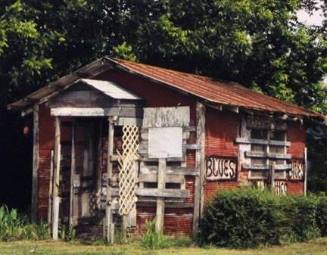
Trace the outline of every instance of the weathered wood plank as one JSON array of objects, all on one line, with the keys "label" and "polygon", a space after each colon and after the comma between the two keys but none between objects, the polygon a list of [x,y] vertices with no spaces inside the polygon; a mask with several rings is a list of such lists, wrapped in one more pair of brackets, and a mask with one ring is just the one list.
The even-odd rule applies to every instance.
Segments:
[{"label": "weathered wood plank", "polygon": [[194,203],[193,218],[192,233],[195,238],[198,232],[199,220],[203,213],[204,201],[204,193],[205,171],[205,113],[206,109],[204,104],[197,102],[196,105],[196,134],[197,144],[199,149],[196,152],[196,168],[199,172],[199,176],[195,176],[194,191]]},{"label": "weathered wood plank", "polygon": [[[162,233],[163,232],[164,220],[164,212],[165,206],[164,197],[159,197],[157,198],[156,215],[156,222],[155,224],[156,230],[158,233]],[[158,190],[162,190],[165,189],[166,175],[166,159],[164,158],[160,158],[159,160],[157,181],[158,185],[157,184]]]},{"label": "weathered wood plank", "polygon": [[54,179],[53,181],[54,163],[54,152],[55,151],[51,150],[50,155],[50,165],[49,182],[49,186],[48,203],[48,221],[49,227],[52,222],[52,216],[53,192],[53,187]]},{"label": "weathered wood plank", "polygon": [[60,196],[59,198],[60,173],[61,151],[61,147],[60,143],[61,139],[60,120],[57,116],[55,119],[55,140],[54,161],[54,174],[53,195],[53,205],[52,210],[53,208],[52,229],[52,237],[54,240],[58,240],[58,232],[59,216]]},{"label": "weathered wood plank", "polygon": [[308,170],[309,170],[308,166],[307,151],[307,147],[305,147],[304,152],[304,195],[308,194],[307,193],[307,182]]},{"label": "weathered wood plank", "polygon": [[126,107],[127,108],[116,107],[106,108],[94,107],[90,108],[84,107],[58,107],[56,108],[51,108],[51,115],[54,116],[61,116],[82,117],[107,116],[113,116],[130,117],[141,118],[142,116],[142,108]]},{"label": "weathered wood plank", "polygon": [[260,158],[265,158],[282,159],[291,159],[292,155],[291,154],[275,153],[256,152],[252,151],[246,151],[245,154],[247,157]]},{"label": "weathered wood plank", "polygon": [[144,108],[143,128],[144,127],[184,127],[189,126],[190,120],[190,107],[186,106],[183,106],[179,107],[168,107]]},{"label": "weathered wood plank", "polygon": [[75,197],[74,190],[74,177],[76,170],[76,164],[75,145],[75,121],[73,121],[72,124],[72,131],[71,150],[71,164],[70,183],[70,204],[69,211],[70,209],[69,219],[69,223],[70,227],[74,226],[75,222],[74,221],[75,216],[74,213],[74,195]]},{"label": "weathered wood plank", "polygon": [[286,141],[271,140],[257,139],[246,138],[242,137],[238,137],[237,139],[236,137],[236,143],[251,144],[269,145],[282,146],[290,146],[290,142]]},{"label": "weathered wood plank", "polygon": [[138,190],[137,188],[136,194],[139,196],[155,197],[174,198],[185,198],[189,196],[189,192],[188,190],[170,189],[165,189],[147,188],[139,188]]},{"label": "weathered wood plank", "polygon": [[35,222],[37,218],[37,206],[38,178],[39,158],[39,105],[35,105],[33,108],[33,160],[32,181],[32,197],[31,202],[32,200],[31,211],[32,221]]},{"label": "weathered wood plank", "polygon": [[113,221],[111,203],[112,205],[112,188],[110,184],[111,183],[113,166],[111,159],[111,157],[113,154],[113,150],[114,142],[113,144],[114,136],[114,124],[112,118],[108,118],[108,146],[107,151],[108,155],[107,160],[107,191],[106,212],[106,225],[105,223],[106,232],[105,230],[106,236],[106,240],[110,243],[114,243],[114,228]]},{"label": "weathered wood plank", "polygon": [[[151,182],[156,183],[158,178],[158,175],[155,173],[151,173],[149,174],[140,174],[138,178],[139,182]],[[166,183],[176,183],[180,184],[184,182],[184,177],[183,175],[173,174],[166,174]]]},{"label": "weathered wood plank", "polygon": [[[199,175],[199,171],[193,168],[182,167],[176,166],[167,166],[166,168],[166,172],[168,175],[172,174],[176,175],[191,176],[197,176]],[[148,166],[143,164],[140,168],[140,173],[143,174],[157,174],[158,168],[158,166]]]},{"label": "weathered wood plank", "polygon": [[[182,209],[193,208],[193,203],[175,202],[170,202],[165,199],[165,208],[174,209]],[[139,199],[137,203],[137,206],[142,208],[146,207],[150,207],[151,208],[156,206],[156,200],[154,199]]]},{"label": "weathered wood plank", "polygon": [[[271,168],[267,165],[255,165],[247,164],[243,163],[242,166],[242,168],[246,169],[255,170],[268,170]],[[275,165],[275,170],[287,170],[292,168],[292,165],[290,164],[284,164],[282,165]]]}]

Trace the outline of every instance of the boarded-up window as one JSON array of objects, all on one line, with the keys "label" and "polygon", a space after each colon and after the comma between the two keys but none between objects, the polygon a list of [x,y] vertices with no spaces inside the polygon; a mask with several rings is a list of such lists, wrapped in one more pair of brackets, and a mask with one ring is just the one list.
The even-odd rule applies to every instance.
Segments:
[{"label": "boarded-up window", "polygon": [[163,128],[149,128],[149,158],[180,158],[183,156],[182,143],[182,133],[183,131],[181,127],[165,127]]}]

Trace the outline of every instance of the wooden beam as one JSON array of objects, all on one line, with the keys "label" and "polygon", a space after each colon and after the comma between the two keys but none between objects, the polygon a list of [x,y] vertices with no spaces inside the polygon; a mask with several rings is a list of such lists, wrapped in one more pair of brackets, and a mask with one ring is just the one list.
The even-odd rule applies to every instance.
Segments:
[{"label": "wooden beam", "polygon": [[114,243],[114,228],[112,212],[112,187],[111,187],[113,164],[111,160],[111,158],[113,154],[113,148],[114,142],[113,144],[114,134],[114,127],[113,118],[108,118],[108,137],[107,158],[107,189],[106,187],[107,193],[106,210],[105,233],[105,237],[108,243]]},{"label": "wooden beam", "polygon": [[97,107],[58,107],[54,108],[51,108],[51,115],[54,116],[58,116],[79,117],[92,117],[99,116],[97,117],[108,116],[117,116],[137,118],[142,116],[142,109],[137,107],[122,107],[124,108],[118,107],[105,108]]},{"label": "wooden beam", "polygon": [[61,137],[60,124],[60,120],[57,116],[55,119],[55,140],[54,161],[54,176],[53,181],[54,179],[53,188],[53,203],[52,210],[53,208],[52,227],[52,237],[54,240],[58,240],[58,235],[59,217],[59,213],[60,199],[59,195],[60,179],[60,173],[61,151],[61,147],[60,143]]},{"label": "wooden beam", "polygon": [[157,187],[159,192],[162,197],[158,197],[157,199],[156,214],[156,221],[155,226],[156,230],[159,234],[163,232],[164,222],[164,209],[165,205],[164,198],[165,196],[161,190],[165,189],[166,166],[166,159],[162,158],[159,159],[158,172],[158,179],[157,183],[158,183]]},{"label": "wooden beam", "polygon": [[[142,174],[143,173],[139,174],[138,181],[141,182],[145,182],[156,183],[157,181],[158,176],[156,173],[152,173]],[[166,179],[166,183],[176,183],[180,184],[184,182],[184,176],[179,174],[172,174],[174,173],[168,174],[167,172]]]},{"label": "wooden beam", "polygon": [[50,225],[52,222],[52,213],[53,195],[53,187],[54,179],[53,181],[54,163],[54,152],[55,151],[51,150],[50,157],[50,166],[49,183],[49,187],[48,204],[48,224]]},{"label": "wooden beam", "polygon": [[270,179],[269,182],[270,180],[270,186],[272,191],[275,192],[275,162],[274,162],[270,165],[270,169],[269,169],[270,171],[269,175]]},{"label": "wooden beam", "polygon": [[307,147],[305,147],[304,152],[304,192],[303,190],[305,197],[307,194],[307,182],[308,170],[309,170],[308,166],[307,151]]},{"label": "wooden beam", "polygon": [[185,198],[189,196],[189,191],[187,190],[174,189],[156,188],[138,188],[136,192],[137,195],[140,196],[149,197],[168,198]]},{"label": "wooden beam", "polygon": [[33,108],[33,160],[32,181],[32,198],[31,212],[32,220],[34,223],[37,219],[38,194],[38,179],[39,159],[39,107],[40,106],[36,105]]},{"label": "wooden beam", "polygon": [[76,170],[76,164],[75,145],[75,122],[73,119],[72,124],[72,131],[71,150],[71,164],[70,183],[70,200],[69,211],[70,209],[69,216],[69,223],[70,227],[73,227],[74,223],[74,181],[74,177]]},{"label": "wooden beam", "polygon": [[196,136],[198,149],[196,152],[196,168],[199,172],[199,176],[195,176],[194,191],[194,203],[193,220],[193,224],[192,229],[193,237],[197,237],[196,236],[198,232],[198,227],[200,218],[203,214],[204,200],[204,193],[205,171],[205,113],[206,109],[204,104],[197,102],[196,107]]}]

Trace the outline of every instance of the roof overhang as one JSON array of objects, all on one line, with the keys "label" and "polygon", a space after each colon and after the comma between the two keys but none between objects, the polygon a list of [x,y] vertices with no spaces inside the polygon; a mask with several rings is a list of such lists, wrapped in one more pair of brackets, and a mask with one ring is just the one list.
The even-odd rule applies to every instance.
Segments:
[{"label": "roof overhang", "polygon": [[[218,100],[214,99],[210,96],[206,96],[195,91],[193,84],[192,91],[174,83],[173,76],[182,74],[187,80],[188,76],[194,82],[195,77],[199,83],[208,82],[211,87],[215,82],[206,77],[178,72],[162,68],[124,61],[107,57],[104,57],[80,68],[74,72],[61,78],[34,92],[22,99],[8,105],[8,109],[16,109],[25,112],[29,112],[34,105],[44,103],[51,97],[59,93],[60,90],[67,88],[79,81],[85,81],[111,69],[118,69],[126,72],[130,74],[139,76],[161,85],[177,91],[180,93],[189,95],[195,97],[209,106],[218,109],[226,109],[237,113],[241,111],[274,115],[284,118],[303,121],[303,118],[314,119],[321,121],[326,120],[326,116],[316,113],[295,105],[284,102],[268,96],[255,94],[256,97],[262,97],[260,101],[265,101],[265,98],[272,100],[273,107],[268,107],[264,104],[257,106],[251,105],[251,94],[255,92],[245,88],[238,84],[233,83],[229,83],[230,89],[234,94],[236,103],[232,103],[232,101],[228,100],[231,94]],[[101,88],[103,84],[96,82],[90,86]],[[151,67],[154,71],[158,70],[157,75],[151,72]],[[237,101],[243,103],[238,105]],[[158,73],[163,75],[158,77]]]},{"label": "roof overhang", "polygon": [[24,98],[12,103],[8,105],[7,109],[19,110],[25,113],[29,113],[32,107],[36,104],[41,104],[45,102],[50,98],[54,96],[59,93],[62,89],[65,89],[69,87],[79,80],[86,78],[90,79],[112,68],[112,63],[108,62],[106,58],[101,58],[89,64],[84,66],[69,74],[58,79],[58,80],[54,81],[32,93],[28,95]]}]

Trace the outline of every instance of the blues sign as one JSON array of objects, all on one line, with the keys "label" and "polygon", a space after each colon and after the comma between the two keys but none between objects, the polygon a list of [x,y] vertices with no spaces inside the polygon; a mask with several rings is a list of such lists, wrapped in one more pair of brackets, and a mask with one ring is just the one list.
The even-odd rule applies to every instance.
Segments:
[{"label": "blues sign", "polygon": [[237,177],[237,159],[233,158],[223,158],[216,156],[208,156],[206,162],[206,179],[209,180],[235,180]]}]

